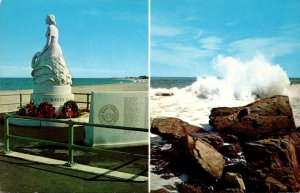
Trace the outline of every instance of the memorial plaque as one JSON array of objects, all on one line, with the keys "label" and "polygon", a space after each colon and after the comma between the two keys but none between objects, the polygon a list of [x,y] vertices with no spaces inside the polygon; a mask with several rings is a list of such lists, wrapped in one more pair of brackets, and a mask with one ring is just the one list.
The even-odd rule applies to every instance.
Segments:
[{"label": "memorial plaque", "polygon": [[[91,107],[90,118],[90,123],[93,123],[105,125],[114,125],[119,126],[130,127],[145,128],[145,130],[148,130],[148,92],[138,91],[134,92],[114,92],[96,93],[92,93]],[[102,127],[86,127],[86,138],[85,142],[89,145],[97,145],[105,147],[118,147],[148,144],[148,132],[143,132],[123,130],[113,129]]]}]

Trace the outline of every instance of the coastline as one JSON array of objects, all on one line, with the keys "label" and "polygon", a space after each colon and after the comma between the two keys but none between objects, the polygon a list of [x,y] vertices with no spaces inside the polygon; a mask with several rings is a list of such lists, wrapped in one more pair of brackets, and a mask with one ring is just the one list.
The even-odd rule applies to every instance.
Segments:
[{"label": "coastline", "polygon": [[[148,91],[148,81],[144,82],[126,83],[109,84],[93,85],[82,86],[78,86],[72,87],[72,93],[83,93],[100,92],[121,91]],[[1,105],[2,104],[20,103],[19,102],[19,94],[22,93],[23,104],[26,104],[30,102],[30,95],[33,91],[33,89],[26,89],[22,90],[0,90],[0,109],[0,113],[2,112],[17,111],[17,109],[19,105],[18,104],[12,105]],[[86,96],[84,95],[76,95],[75,97],[75,101],[86,101]],[[12,96],[1,96],[2,95],[14,95]],[[83,106],[86,104],[80,104]]]},{"label": "coastline", "polygon": [[[208,152],[203,146],[199,145],[202,140],[209,143],[211,145],[216,144],[221,135],[217,132],[215,133],[205,129],[205,122],[211,113],[207,108],[205,114],[200,114],[200,103],[193,106],[194,110],[191,114],[185,113],[191,111],[188,99],[187,102],[178,103],[176,94],[163,96],[152,93],[152,110],[156,114],[151,116],[151,131],[150,135],[151,146],[150,144],[152,154],[150,160],[150,176],[151,180],[150,189],[152,193],[161,191],[172,192],[189,192],[189,190],[200,190],[204,192],[219,188],[218,192],[223,188],[222,185],[228,183],[227,177],[230,173],[237,172],[241,177],[244,190],[246,181],[247,189],[251,192],[256,189],[250,185],[250,178],[242,172],[250,170],[254,171],[263,168],[265,173],[264,176],[276,173],[279,169],[281,172],[281,167],[273,168],[278,162],[286,163],[287,157],[296,157],[295,152],[286,153],[284,158],[276,159],[272,159],[278,155],[275,155],[287,151],[283,144],[282,139],[294,141],[290,138],[283,134],[272,138],[266,134],[261,138],[262,143],[257,139],[248,140],[250,145],[246,146],[242,149],[240,145],[247,141],[240,138],[236,141],[230,141],[230,138],[224,138],[228,133],[223,132],[223,143],[219,150],[217,144],[215,147],[215,159],[219,155],[227,162],[224,166],[224,174],[220,181],[224,180],[220,187],[216,181],[209,181],[209,176],[204,176],[198,175],[203,167],[202,162],[196,162],[200,165],[192,165],[195,160],[199,160],[206,156],[197,153],[201,150]],[[192,143],[187,140],[176,141],[176,136],[181,132],[173,128],[180,128],[180,122],[170,122],[168,126],[168,121],[159,123],[156,119],[156,124],[153,124],[153,119],[158,118],[176,117],[183,121],[186,129],[187,127],[202,116],[202,127],[205,130],[203,135],[210,136],[201,138],[201,133],[198,137],[192,138],[193,135],[197,136],[196,132],[189,137]],[[298,134],[300,127],[300,98],[298,94],[300,90],[300,84],[289,85],[287,96],[288,95],[292,113],[297,129],[290,131],[292,136]],[[189,149],[190,152],[197,152],[190,157],[186,156],[186,152],[182,153],[181,149],[185,149],[192,147],[195,149]],[[238,189],[228,189],[228,192],[235,192],[232,190],[242,190],[239,192],[244,192],[239,184],[235,184]],[[162,126],[162,133],[152,133],[159,127],[158,125]],[[219,160],[211,163],[216,164],[214,168],[222,167]],[[275,141],[278,148],[278,153],[271,144]],[[198,142],[198,146],[193,146],[193,140]],[[266,152],[270,153],[272,149],[272,153],[269,158]],[[174,129],[172,134],[168,128]],[[249,104],[237,105],[244,106]],[[236,155],[232,156],[233,151]],[[212,142],[208,140],[213,138]],[[210,157],[209,160],[215,160]],[[244,165],[245,162],[250,165]],[[292,167],[288,169],[293,171]],[[271,162],[271,166],[267,165]],[[263,182],[259,177],[258,179]]]},{"label": "coastline", "polygon": [[[220,105],[213,104],[211,100],[203,99],[199,99],[196,95],[183,89],[174,88],[170,89],[158,88],[150,88],[151,108],[150,119],[158,117],[175,117],[183,120],[191,124],[196,125],[200,125],[204,128],[208,123],[208,118],[212,107],[220,107]],[[300,99],[298,94],[300,91],[300,84],[294,84],[289,86],[287,94],[289,97],[296,125],[299,127],[300,125],[300,109],[299,107],[300,103]],[[252,100],[237,100],[228,107],[237,106],[242,106],[247,104],[253,102]],[[161,93],[172,93],[175,95],[167,96],[157,96],[156,93]]]}]

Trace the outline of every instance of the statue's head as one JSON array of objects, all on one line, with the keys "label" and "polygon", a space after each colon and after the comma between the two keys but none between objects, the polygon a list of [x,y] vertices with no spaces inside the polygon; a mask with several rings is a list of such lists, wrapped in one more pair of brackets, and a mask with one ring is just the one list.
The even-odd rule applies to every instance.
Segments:
[{"label": "statue's head", "polygon": [[56,17],[52,14],[48,14],[46,18],[46,24],[51,25],[51,24],[56,25],[55,18]]}]

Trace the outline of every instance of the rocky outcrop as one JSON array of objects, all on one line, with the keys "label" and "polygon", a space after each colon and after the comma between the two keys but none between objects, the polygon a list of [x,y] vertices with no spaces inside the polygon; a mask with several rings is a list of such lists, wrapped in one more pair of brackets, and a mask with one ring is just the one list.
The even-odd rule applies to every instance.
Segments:
[{"label": "rocky outcrop", "polygon": [[244,193],[244,191],[242,189],[238,188],[229,188],[224,191],[220,191],[220,193]]},{"label": "rocky outcrop", "polygon": [[240,142],[237,136],[233,135],[222,135],[224,142],[223,146],[221,146],[220,151],[221,154],[228,158],[240,158],[242,155],[242,148],[240,144]]},{"label": "rocky outcrop", "polygon": [[250,142],[246,143],[243,148],[244,153],[248,164],[249,178],[249,187],[253,188],[253,190],[260,190],[270,192],[284,192],[288,191],[295,192],[300,190],[300,171],[295,145],[296,143],[299,144],[299,141],[296,142],[288,135],[277,137]]},{"label": "rocky outcrop", "polygon": [[156,190],[151,190],[150,193],[169,193],[169,191],[165,190],[167,189],[161,188]]},{"label": "rocky outcrop", "polygon": [[211,145],[202,137],[195,134],[191,135],[187,134],[184,139],[186,148],[190,154],[197,162],[201,168],[217,179],[221,179],[223,171],[225,165],[225,161],[222,154],[221,154]]},{"label": "rocky outcrop", "polygon": [[199,186],[195,186],[184,183],[179,183],[181,184],[177,184],[177,187],[180,193],[199,193],[208,192],[204,190],[202,190],[204,189]]},{"label": "rocky outcrop", "polygon": [[239,107],[227,108],[228,107],[215,108],[211,110],[210,119],[210,124],[214,130],[236,135],[245,139],[260,139],[270,135],[279,134],[284,134],[291,129],[295,129],[295,125],[294,121],[291,107],[287,96],[278,96],[280,95],[269,98],[265,98],[255,102],[243,107]]},{"label": "rocky outcrop", "polygon": [[156,95],[154,96],[172,96],[175,94],[171,92],[159,92],[154,94]]},{"label": "rocky outcrop", "polygon": [[219,151],[224,144],[223,138],[215,134],[207,133],[189,133],[181,140],[184,147],[190,146],[189,145],[187,138],[188,136],[192,137],[195,141],[200,140],[209,144],[215,148],[215,149]]},{"label": "rocky outcrop", "polygon": [[205,131],[205,130],[199,127],[192,125],[177,118],[154,118],[151,125],[151,132],[155,134],[159,135],[163,137],[172,138],[180,138],[184,136],[188,133],[206,132]]},{"label": "rocky outcrop", "polygon": [[[300,191],[300,128],[296,129],[291,108],[288,97],[284,96],[276,96],[260,100],[243,107],[227,108],[216,108],[211,111],[210,120],[210,124],[217,132],[213,134],[205,131],[199,127],[191,125],[179,119],[173,118],[157,118],[152,121],[151,132],[159,135],[167,139],[162,142],[167,145],[156,150],[162,152],[161,157],[157,157],[156,162],[159,164],[164,166],[163,174],[168,173],[172,173],[179,176],[183,173],[188,176],[188,181],[177,185],[178,192],[258,192],[296,192]],[[160,159],[167,160],[161,164]],[[174,167],[180,168],[175,172]]]},{"label": "rocky outcrop", "polygon": [[242,190],[245,191],[246,189],[242,176],[240,174],[236,173],[227,172],[226,175],[226,181],[237,188]]},{"label": "rocky outcrop", "polygon": [[242,151],[242,148],[238,142],[237,143],[231,144],[226,144],[222,146],[221,145],[220,151],[225,157],[232,158],[239,158]]},{"label": "rocky outcrop", "polygon": [[[296,150],[297,156],[299,160],[300,158],[300,128],[297,128],[297,130],[292,131],[288,133],[289,136],[292,140],[293,138],[295,148]],[[300,160],[299,161],[300,163]]]}]

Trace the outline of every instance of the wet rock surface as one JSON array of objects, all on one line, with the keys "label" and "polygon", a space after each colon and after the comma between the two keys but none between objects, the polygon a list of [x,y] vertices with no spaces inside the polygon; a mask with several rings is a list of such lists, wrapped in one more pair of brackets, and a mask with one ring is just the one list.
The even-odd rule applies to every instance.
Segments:
[{"label": "wet rock surface", "polygon": [[150,193],[169,193],[169,191],[163,188],[162,188],[155,190],[151,190]]},{"label": "wet rock surface", "polygon": [[248,165],[249,177],[249,181],[250,187],[256,187],[253,189],[260,189],[266,191],[272,191],[270,192],[279,191],[283,192],[286,191],[294,192],[300,190],[300,170],[295,146],[295,142],[291,139],[289,135],[282,136],[276,137],[246,143],[243,148],[244,152]]},{"label": "wet rock surface", "polygon": [[228,172],[226,174],[226,181],[237,188],[243,190],[243,191],[247,189],[246,188],[242,177],[241,174]]},{"label": "wet rock surface", "polygon": [[266,137],[266,135],[283,134],[290,130],[295,129],[295,125],[294,121],[291,107],[287,96],[276,96],[260,100],[243,107],[239,107],[227,108],[228,107],[215,108],[211,110],[210,120],[210,124],[213,128],[215,130],[222,132],[233,134],[244,139],[248,140],[258,139]]},{"label": "wet rock surface", "polygon": [[193,193],[200,193],[207,192],[207,190],[205,190],[201,187],[196,185],[190,185],[185,183],[181,183],[176,185],[178,186],[177,187],[180,192]]},{"label": "wet rock surface", "polygon": [[151,132],[160,135],[163,139],[160,144],[151,140],[151,163],[155,166],[152,172],[160,173],[171,178],[175,176],[185,175],[186,179],[180,183],[176,184],[176,192],[292,192],[296,192],[300,191],[300,128],[296,129],[288,97],[284,96],[276,96],[269,98],[260,100],[243,107],[229,108],[216,108],[211,111],[210,122],[213,131],[218,131],[218,133],[207,132],[196,126],[192,126],[185,122],[175,118],[157,119],[153,119]]},{"label": "wet rock surface", "polygon": [[[223,171],[225,165],[225,161],[222,154],[221,154],[210,144],[214,142],[213,141],[212,139],[216,139],[216,144],[221,143],[224,141],[218,136],[214,136],[213,134],[209,134],[205,135],[211,137],[209,138],[202,134],[198,135],[199,134],[187,134],[185,137],[184,143],[183,143],[185,147],[190,154],[197,162],[201,168],[217,179],[221,179]],[[217,141],[219,140],[220,142]]]},{"label": "wet rock surface", "polygon": [[151,125],[151,132],[154,134],[156,134],[166,138],[180,138],[184,136],[188,133],[203,132],[205,132],[205,130],[199,127],[192,125],[177,118],[154,118]]}]

